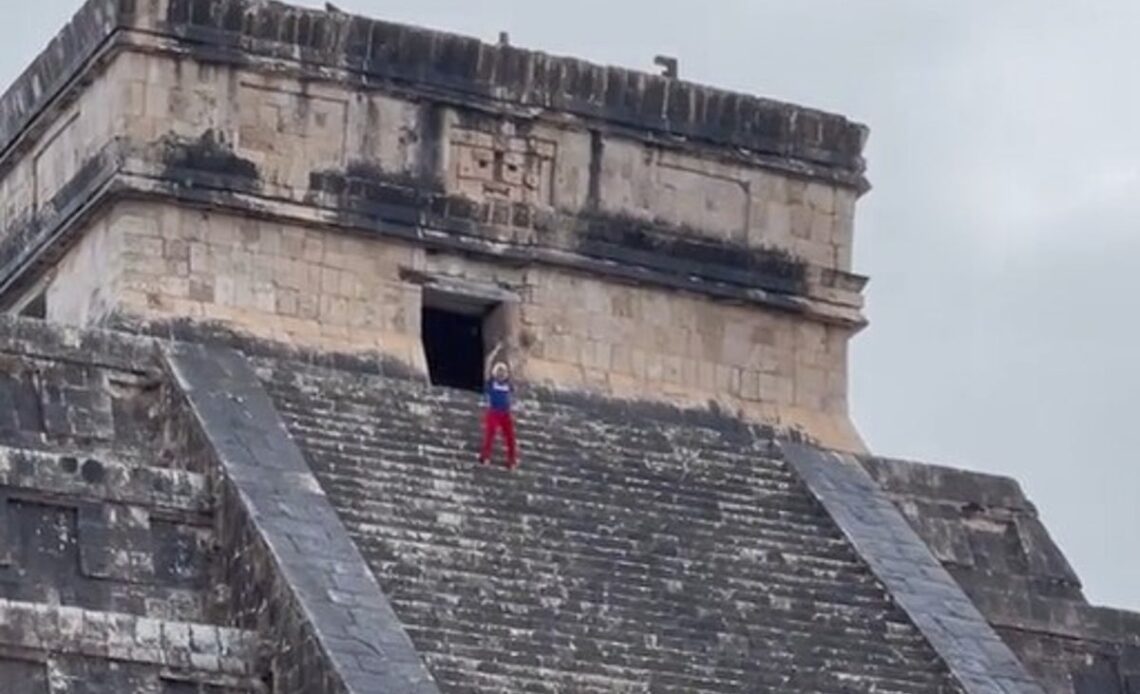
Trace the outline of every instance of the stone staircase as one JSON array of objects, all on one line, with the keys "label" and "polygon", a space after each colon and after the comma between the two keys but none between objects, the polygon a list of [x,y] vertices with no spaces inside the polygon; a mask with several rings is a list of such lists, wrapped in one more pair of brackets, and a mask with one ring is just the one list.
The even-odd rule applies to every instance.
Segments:
[{"label": "stone staircase", "polygon": [[476,394],[426,387],[420,383],[262,359],[258,369],[281,413],[444,692],[959,692],[931,649],[850,547],[824,511],[781,460],[765,434],[718,415],[534,394],[523,399],[519,415],[523,462],[518,472],[476,466],[479,403]]},{"label": "stone staircase", "polygon": [[59,349],[20,353],[7,333],[0,354],[0,690],[7,694],[230,694],[267,691],[258,674],[258,640],[252,632],[226,627],[225,597],[215,566],[214,501],[203,456],[189,447],[186,427],[154,359],[139,359],[137,369],[123,366],[129,360]]}]

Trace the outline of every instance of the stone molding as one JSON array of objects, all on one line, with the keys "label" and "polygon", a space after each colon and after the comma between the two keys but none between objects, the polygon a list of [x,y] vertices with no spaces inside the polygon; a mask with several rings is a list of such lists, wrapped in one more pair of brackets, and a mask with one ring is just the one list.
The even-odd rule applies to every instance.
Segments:
[{"label": "stone molding", "polygon": [[[862,329],[867,324],[859,305],[846,305],[795,292],[791,294],[765,287],[762,273],[749,274],[717,263],[702,263],[656,254],[628,252],[620,246],[590,246],[577,249],[551,245],[519,244],[495,240],[490,227],[469,222],[460,230],[426,220],[408,220],[398,213],[417,211],[388,206],[385,217],[341,207],[327,207],[276,200],[270,207],[259,195],[222,190],[195,182],[192,176],[178,181],[129,170],[110,153],[99,157],[98,173],[76,189],[65,190],[70,197],[17,227],[8,237],[0,241],[0,304],[11,303],[76,242],[87,221],[118,199],[154,199],[224,210],[249,216],[338,229],[345,233],[376,235],[436,249],[499,259],[512,264],[540,264],[607,277],[615,281],[689,291],[725,301],[765,306],[779,311],[804,315],[824,323]],[[861,288],[867,279],[853,274],[832,272],[840,281]]]},{"label": "stone molding", "polygon": [[205,475],[181,470],[133,465],[104,457],[78,456],[16,448],[0,445],[0,487],[52,496],[70,497],[93,501],[145,506],[153,510],[192,514],[208,513],[213,507]]},{"label": "stone molding", "polygon": [[0,152],[6,152],[35,118],[75,82],[114,35],[125,29],[158,35],[205,61],[246,63],[256,59],[294,62],[325,76],[338,72],[341,81],[394,85],[435,98],[451,99],[486,109],[510,109],[530,115],[548,110],[676,140],[690,138],[726,148],[750,150],[783,162],[785,167],[805,174],[830,172],[865,191],[863,150],[868,128],[835,114],[628,69],[602,66],[516,47],[485,44],[477,39],[346,14],[247,0],[167,0],[146,4],[133,0],[89,0],[0,99]]},{"label": "stone molding", "polygon": [[200,624],[162,620],[121,613],[105,612],[0,599],[0,646],[100,658],[216,674],[243,677],[250,677],[249,664],[255,662],[258,645],[256,635],[243,630]]}]

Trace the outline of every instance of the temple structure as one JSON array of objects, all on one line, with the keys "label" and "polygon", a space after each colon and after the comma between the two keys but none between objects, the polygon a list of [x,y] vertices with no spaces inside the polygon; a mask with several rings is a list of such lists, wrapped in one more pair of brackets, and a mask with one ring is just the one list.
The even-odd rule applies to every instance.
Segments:
[{"label": "temple structure", "polygon": [[[841,116],[681,81],[398,24],[257,0],[90,0],[0,99],[0,311],[0,474],[0,682],[18,694],[310,692],[910,692],[1140,694],[1140,615],[1088,605],[1075,575],[1013,480],[872,456],[847,416],[847,343],[866,323],[851,257],[855,201],[868,189],[862,152],[868,129]],[[501,342],[515,365],[524,466],[514,473],[474,466],[484,355]]]}]

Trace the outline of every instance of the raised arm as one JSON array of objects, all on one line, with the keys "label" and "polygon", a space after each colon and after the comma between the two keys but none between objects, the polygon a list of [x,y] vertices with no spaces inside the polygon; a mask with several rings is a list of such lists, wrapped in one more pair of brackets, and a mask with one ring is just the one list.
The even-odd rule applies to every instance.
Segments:
[{"label": "raised arm", "polygon": [[493,366],[498,356],[503,351],[503,345],[500,341],[492,350],[488,356],[485,363],[485,380],[490,380]]}]

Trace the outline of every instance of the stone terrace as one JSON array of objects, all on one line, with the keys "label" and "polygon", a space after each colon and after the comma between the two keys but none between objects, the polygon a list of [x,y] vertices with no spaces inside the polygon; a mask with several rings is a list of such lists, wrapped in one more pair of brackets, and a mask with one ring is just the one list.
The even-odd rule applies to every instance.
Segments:
[{"label": "stone terrace", "polygon": [[1082,593],[1081,582],[1039,519],[1036,510],[1014,479],[918,463],[867,457],[862,463],[892,497],[912,525],[1030,671],[1051,692],[1058,694],[1133,694],[1140,691],[1140,614],[1090,605]]},{"label": "stone terrace", "polygon": [[891,601],[813,498],[775,454],[765,433],[713,415],[534,396],[520,414],[524,466],[515,474],[475,465],[477,403],[474,394],[425,387],[416,383],[264,360],[260,369],[282,413],[444,692],[739,692],[939,692],[958,691],[931,649]]},{"label": "stone terrace", "polygon": [[7,694],[100,694],[123,691],[150,694],[233,694],[264,691],[257,663],[258,639],[253,632],[230,627],[215,562],[215,500],[202,456],[187,445],[186,430],[147,341],[101,334],[62,333],[35,322],[3,320],[0,326],[0,689]]}]

